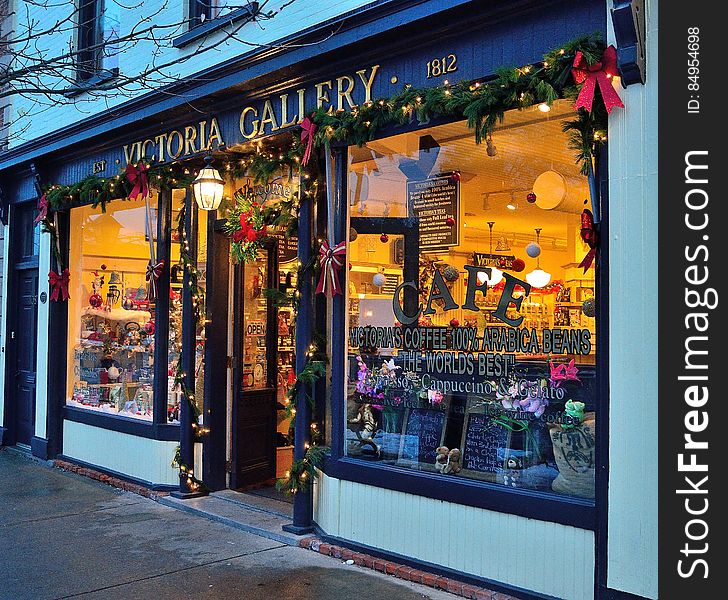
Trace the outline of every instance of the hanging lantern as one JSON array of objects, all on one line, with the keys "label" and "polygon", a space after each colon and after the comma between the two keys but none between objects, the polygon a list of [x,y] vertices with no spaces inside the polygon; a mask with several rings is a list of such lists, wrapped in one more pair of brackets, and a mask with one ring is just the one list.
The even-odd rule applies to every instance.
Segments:
[{"label": "hanging lantern", "polygon": [[224,191],[224,181],[217,170],[211,165],[212,161],[212,156],[208,154],[205,158],[205,166],[200,171],[192,184],[193,193],[196,201],[200,209],[210,211],[217,210],[221,202]]}]

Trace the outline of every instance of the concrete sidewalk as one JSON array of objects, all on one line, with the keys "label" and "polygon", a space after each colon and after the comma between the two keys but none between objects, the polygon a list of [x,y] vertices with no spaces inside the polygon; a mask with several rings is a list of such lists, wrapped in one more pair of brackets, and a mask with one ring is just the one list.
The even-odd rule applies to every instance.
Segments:
[{"label": "concrete sidewalk", "polygon": [[340,600],[351,598],[452,600],[456,595],[386,576],[339,560],[259,536],[165,506],[157,502],[31,460],[11,450],[0,448],[0,600],[39,600],[67,598],[145,600],[155,599]]}]

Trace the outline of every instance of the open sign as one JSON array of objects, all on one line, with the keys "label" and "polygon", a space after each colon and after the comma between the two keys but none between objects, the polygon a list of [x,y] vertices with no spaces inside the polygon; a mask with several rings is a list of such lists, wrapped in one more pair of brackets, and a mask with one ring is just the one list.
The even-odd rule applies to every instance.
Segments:
[{"label": "open sign", "polygon": [[245,330],[245,336],[261,337],[266,335],[266,322],[262,320],[252,320],[247,323]]}]

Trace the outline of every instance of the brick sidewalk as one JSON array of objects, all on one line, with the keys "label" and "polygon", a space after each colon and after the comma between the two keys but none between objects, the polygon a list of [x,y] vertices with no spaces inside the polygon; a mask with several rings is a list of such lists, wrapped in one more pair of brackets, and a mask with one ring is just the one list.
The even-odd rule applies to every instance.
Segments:
[{"label": "brick sidewalk", "polygon": [[466,584],[457,580],[437,575],[384,559],[374,557],[370,555],[353,551],[344,547],[326,543],[315,537],[306,537],[300,541],[299,545],[304,548],[345,561],[351,560],[357,565],[391,575],[412,582],[443,590],[462,597],[475,600],[518,600],[516,597],[484,588]]}]

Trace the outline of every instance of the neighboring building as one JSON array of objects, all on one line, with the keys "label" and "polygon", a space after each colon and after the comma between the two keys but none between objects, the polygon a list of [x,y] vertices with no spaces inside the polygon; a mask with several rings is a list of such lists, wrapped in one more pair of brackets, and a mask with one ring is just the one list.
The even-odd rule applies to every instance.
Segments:
[{"label": "neighboring building", "polygon": [[[531,598],[657,598],[657,421],[635,417],[635,401],[648,416],[657,406],[657,351],[654,306],[644,300],[656,286],[656,127],[657,3],[646,4],[647,83],[616,87],[627,108],[613,111],[596,184],[601,191],[602,238],[596,269],[579,265],[589,249],[580,236],[585,200],[594,195],[561,128],[575,114],[569,100],[512,110],[480,146],[461,116],[380,129],[369,139],[358,130],[332,144],[333,160],[313,159],[302,175],[281,166],[264,186],[245,174],[244,166],[262,155],[284,162],[304,118],[318,107],[347,112],[390,99],[407,85],[423,90],[471,81],[471,90],[489,81],[500,67],[541,67],[544,54],[594,31],[615,44],[608,2],[441,2],[437,0],[318,3],[298,0],[258,30],[250,23],[240,36],[261,46],[252,49],[231,39],[210,55],[199,53],[199,39],[220,37],[222,5],[202,19],[194,2],[185,8],[193,23],[162,56],[191,56],[173,68],[176,81],[159,90],[140,89],[129,95],[77,96],[88,116],[61,102],[36,117],[27,98],[14,100],[8,150],[0,154],[3,225],[0,382],[0,442],[28,447],[36,456],[69,460],[159,489],[191,490],[171,460],[181,444],[181,459],[213,490],[264,485],[285,474],[310,439],[332,449],[311,494],[296,495],[294,531],[311,527],[329,539]],[[302,191],[298,239],[272,238],[253,260],[233,265],[224,204],[217,213],[198,210],[191,189],[174,183],[195,175],[207,154],[225,177],[225,196],[285,206]],[[73,185],[94,174],[107,183],[139,160],[152,163],[151,197],[94,205],[92,196],[70,198],[54,215],[58,244],[35,223],[39,195],[51,185]],[[308,237],[348,242],[343,295],[327,300],[303,285],[300,307],[279,306],[264,289],[294,290],[309,250]],[[58,48],[74,36],[81,61],[76,82],[110,78],[138,63],[149,49],[143,42],[122,54],[93,54],[95,35],[116,44],[131,16],[119,13],[105,30],[75,28],[51,42]],[[317,330],[326,337],[327,373],[312,388],[313,406],[299,393],[294,436],[286,397]],[[47,273],[69,268],[67,301],[53,302]],[[191,409],[175,379],[180,372],[201,413],[197,425],[206,431],[193,442]],[[149,298],[147,265],[159,265],[155,299]],[[195,302],[204,295],[205,315],[194,327]],[[97,10],[101,3],[83,0],[80,9]]]}]

